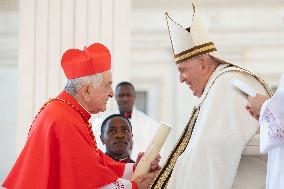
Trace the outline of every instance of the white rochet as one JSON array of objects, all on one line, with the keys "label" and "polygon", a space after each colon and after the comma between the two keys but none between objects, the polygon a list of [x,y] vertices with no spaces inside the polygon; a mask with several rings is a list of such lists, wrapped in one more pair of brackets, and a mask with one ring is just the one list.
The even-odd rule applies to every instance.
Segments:
[{"label": "white rochet", "polygon": [[159,128],[152,140],[145,153],[144,154],[144,155],[139,162],[133,174],[131,179],[134,180],[140,175],[146,173],[148,173],[151,167],[151,162],[156,158],[165,142],[172,128],[169,126],[163,123],[161,123]]}]

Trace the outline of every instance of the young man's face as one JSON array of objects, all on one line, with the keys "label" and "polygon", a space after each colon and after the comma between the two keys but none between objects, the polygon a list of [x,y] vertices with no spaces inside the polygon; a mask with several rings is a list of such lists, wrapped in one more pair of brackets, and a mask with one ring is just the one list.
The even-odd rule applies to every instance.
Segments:
[{"label": "young man's face", "polygon": [[126,157],[128,156],[131,149],[132,141],[132,130],[130,125],[126,119],[122,117],[118,116],[119,117],[114,117],[109,120],[107,122],[102,134],[101,133],[101,138],[102,142],[106,145],[106,153],[112,156],[121,156]]},{"label": "young man's face", "polygon": [[97,113],[102,112],[106,110],[106,106],[108,99],[112,97],[114,94],[112,87],[112,76],[110,71],[107,71],[102,73],[103,78],[102,81],[98,87],[93,86],[90,96],[90,100],[88,103],[89,110],[87,110],[91,113]]},{"label": "young man's face", "polygon": [[206,83],[204,80],[204,71],[202,68],[202,64],[199,62],[202,61],[198,59],[195,59],[188,61],[177,65],[177,68],[180,74],[180,81],[181,83],[185,82],[193,92],[193,95],[199,97],[202,95]]},{"label": "young man's face", "polygon": [[118,87],[117,87],[115,96],[119,109],[121,113],[127,113],[132,111],[135,100],[135,92],[133,88],[129,85],[122,85]]}]

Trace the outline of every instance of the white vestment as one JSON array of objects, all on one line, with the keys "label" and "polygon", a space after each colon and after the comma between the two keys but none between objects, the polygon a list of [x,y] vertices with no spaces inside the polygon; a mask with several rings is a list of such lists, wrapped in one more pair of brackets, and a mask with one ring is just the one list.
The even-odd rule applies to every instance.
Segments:
[{"label": "white vestment", "polygon": [[[130,121],[132,125],[133,141],[133,145],[131,154],[131,158],[135,161],[139,152],[145,152],[149,144],[157,131],[159,127],[159,123],[154,119],[141,111],[140,111],[134,107],[132,113],[132,115]],[[103,114],[99,117],[95,118],[93,125],[94,132],[97,142],[97,144],[98,148],[105,152],[105,147],[102,143],[100,139],[101,129],[101,124],[106,117],[112,114],[117,114],[120,112],[117,110],[115,110],[111,112],[106,114]]]},{"label": "white vestment", "polygon": [[266,101],[263,105],[261,109],[259,123],[260,121],[260,133],[261,137],[260,140],[260,144],[261,152],[264,153],[268,152],[267,174],[266,183],[266,189],[284,189],[284,75],[282,75],[279,86],[274,96],[270,99]]},{"label": "white vestment", "polygon": [[[229,64],[221,64],[216,69],[209,79],[204,91],[197,104],[200,108],[199,114],[195,124],[191,138],[187,147],[176,163],[167,188],[172,189],[229,189],[233,188],[242,189],[249,189],[264,188],[265,182],[265,174],[260,177],[264,178],[256,178],[257,182],[262,179],[264,181],[260,184],[254,183],[254,178],[244,178],[248,180],[240,180],[241,183],[234,183],[241,157],[242,152],[246,144],[256,132],[258,128],[258,124],[256,120],[249,115],[245,108],[248,98],[232,85],[230,81],[233,79],[239,79],[251,86],[260,94],[266,94],[266,91],[259,81],[247,73],[234,71],[225,73],[229,68],[225,68]],[[252,185],[243,185],[250,180]],[[252,158],[246,161],[254,161]],[[244,170],[249,172],[251,170]]]}]

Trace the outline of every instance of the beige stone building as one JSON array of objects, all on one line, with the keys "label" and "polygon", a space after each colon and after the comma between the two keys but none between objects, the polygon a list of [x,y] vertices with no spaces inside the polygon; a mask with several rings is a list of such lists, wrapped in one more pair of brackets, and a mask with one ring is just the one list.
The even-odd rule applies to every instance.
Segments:
[{"label": "beige stone building", "polygon": [[[100,41],[107,45],[112,51],[114,85],[123,80],[131,81],[138,90],[138,106],[157,119],[168,123],[174,126],[174,131],[170,139],[173,143],[186,123],[195,99],[186,86],[178,83],[178,75],[174,63],[165,19],[164,12],[169,11],[173,17],[186,26],[191,18],[191,2],[187,0],[118,0],[0,0],[0,83],[1,87],[0,100],[1,104],[0,115],[0,154],[0,182],[5,177],[25,141],[30,123],[40,107],[47,99],[54,96],[61,91],[65,81],[63,73],[60,67],[60,55],[67,49],[71,47],[81,48],[95,41]],[[273,88],[277,87],[279,77],[284,71],[284,2],[280,0],[201,0],[195,2],[199,9],[204,22],[217,46],[225,58],[258,73],[269,82]],[[251,145],[245,153],[252,154],[257,153],[257,136]],[[113,101],[108,104],[110,108],[116,105]]]}]

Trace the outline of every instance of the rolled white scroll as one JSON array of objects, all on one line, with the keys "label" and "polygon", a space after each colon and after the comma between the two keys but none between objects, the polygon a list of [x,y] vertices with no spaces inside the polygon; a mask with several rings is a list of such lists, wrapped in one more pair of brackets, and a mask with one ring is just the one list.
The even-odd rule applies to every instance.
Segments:
[{"label": "rolled white scroll", "polygon": [[135,171],[132,176],[131,180],[135,180],[137,177],[138,176],[145,173],[148,173],[151,167],[151,162],[156,158],[165,142],[165,141],[169,134],[172,128],[169,126],[163,123],[161,123],[159,128],[152,140],[146,151],[136,167]]}]

